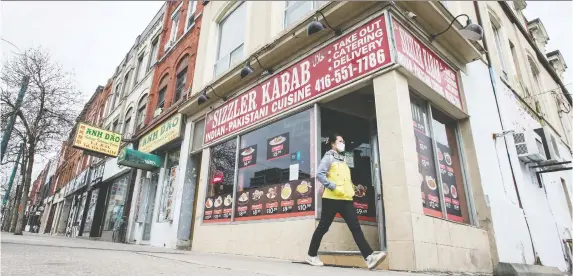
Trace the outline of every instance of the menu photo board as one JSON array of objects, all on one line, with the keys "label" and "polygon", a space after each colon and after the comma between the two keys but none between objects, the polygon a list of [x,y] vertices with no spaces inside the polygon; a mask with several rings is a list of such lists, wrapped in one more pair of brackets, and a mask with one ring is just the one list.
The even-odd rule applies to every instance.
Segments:
[{"label": "menu photo board", "polygon": [[463,222],[459,199],[458,189],[457,185],[456,178],[452,164],[453,164],[451,151],[449,147],[440,143],[437,143],[438,153],[438,158],[440,169],[441,176],[442,180],[442,191],[444,195],[444,201],[446,206],[447,218],[451,220],[459,222]]},{"label": "menu photo board", "polygon": [[289,155],[289,134],[288,132],[268,139],[267,142],[267,160],[271,160],[283,157]]},{"label": "menu photo board", "polygon": [[439,195],[436,172],[432,152],[432,143],[431,138],[425,135],[426,134],[415,127],[415,134],[418,157],[419,172],[422,178],[421,185],[421,190],[424,213],[431,216],[438,217],[442,217],[442,212]]},{"label": "menu photo board", "polygon": [[356,210],[358,217],[359,221],[365,221],[376,222],[376,206],[375,199],[376,193],[373,186],[369,186],[360,184],[354,185],[355,191],[355,195],[353,199],[353,204]]},{"label": "menu photo board", "polygon": [[233,199],[231,193],[227,193],[206,198],[205,205],[203,221],[206,222],[223,222],[230,221],[231,219],[233,209],[232,208]]},{"label": "menu photo board", "polygon": [[239,169],[250,167],[256,165],[257,157],[257,144],[249,146],[239,150],[239,163],[238,165]]},{"label": "menu photo board", "polygon": [[314,215],[314,179],[308,179],[304,180],[296,180],[281,184],[268,185],[263,187],[258,187],[246,189],[237,193],[237,203],[235,209],[235,220],[239,221],[282,218],[305,216]]}]

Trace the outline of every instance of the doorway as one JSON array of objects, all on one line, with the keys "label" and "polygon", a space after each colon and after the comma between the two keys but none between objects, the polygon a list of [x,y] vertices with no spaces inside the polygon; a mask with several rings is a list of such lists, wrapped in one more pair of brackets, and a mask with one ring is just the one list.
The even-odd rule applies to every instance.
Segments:
[{"label": "doorway", "polygon": [[151,237],[151,230],[152,226],[153,214],[155,203],[156,192],[159,180],[159,175],[160,171],[159,169],[152,172],[150,181],[148,185],[147,192],[147,204],[145,214],[144,225],[143,230],[142,241],[149,241]]},{"label": "doorway", "polygon": [[190,176],[190,182],[192,183],[194,192],[193,207],[191,221],[191,228],[189,234],[189,244],[192,245],[193,238],[195,226],[196,213],[198,193],[199,189],[198,188],[198,181],[201,170],[202,156],[202,150],[197,153],[191,155],[190,161],[190,167],[191,171]]},{"label": "doorway", "polygon": [[[374,98],[372,86],[367,86],[349,94],[321,105],[319,111],[320,136],[321,140],[320,159],[330,148],[327,142],[329,134],[339,134],[344,138],[346,147],[344,155],[347,164],[350,169],[352,182],[355,186],[355,195],[353,202],[361,225],[365,228],[371,228],[364,233],[373,249],[381,250],[385,249],[384,224],[381,184],[379,165],[378,138],[376,124]],[[343,222],[342,218],[337,214],[337,220]]]}]

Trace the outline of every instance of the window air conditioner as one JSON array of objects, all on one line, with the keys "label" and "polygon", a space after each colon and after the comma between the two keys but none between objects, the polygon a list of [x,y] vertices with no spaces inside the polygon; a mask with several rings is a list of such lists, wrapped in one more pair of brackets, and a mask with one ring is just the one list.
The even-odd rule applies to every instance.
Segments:
[{"label": "window air conditioner", "polygon": [[157,108],[154,113],[154,118],[158,116],[162,113],[162,108]]},{"label": "window air conditioner", "polygon": [[547,160],[553,163],[561,162],[564,160],[560,156],[559,152],[558,141],[547,126],[542,128],[535,129],[535,132],[542,138],[544,152]]},{"label": "window air conditioner", "polygon": [[528,130],[521,133],[514,133],[513,135],[517,153],[519,159],[525,162],[540,162],[546,160],[542,139],[532,130]]}]

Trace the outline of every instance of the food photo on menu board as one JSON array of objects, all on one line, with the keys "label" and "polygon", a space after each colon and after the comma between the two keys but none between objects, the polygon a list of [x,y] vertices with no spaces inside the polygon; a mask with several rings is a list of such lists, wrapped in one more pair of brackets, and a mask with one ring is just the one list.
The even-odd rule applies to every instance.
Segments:
[{"label": "food photo on menu board", "polygon": [[442,189],[444,197],[448,219],[460,222],[463,222],[460,206],[459,197],[456,182],[456,178],[453,167],[452,154],[449,147],[444,145],[440,143],[437,143],[438,153],[438,160],[440,164],[440,171],[442,179]]},{"label": "food photo on menu board", "polygon": [[243,220],[250,220],[280,218],[294,217],[314,214],[314,179],[308,179],[304,180],[298,180],[292,181],[282,184],[275,184],[262,187],[249,188],[237,193],[238,201],[235,210],[235,219],[240,221]]},{"label": "food photo on menu board", "polygon": [[240,169],[250,167],[256,165],[257,153],[257,145],[252,145],[244,148],[239,151],[239,160],[240,160],[238,165]]},{"label": "food photo on menu board", "polygon": [[232,205],[233,199],[231,194],[225,194],[212,197],[208,197],[205,202],[205,207],[203,220],[206,221],[223,220],[221,219],[230,220],[232,213]]},{"label": "food photo on menu board", "polygon": [[357,184],[354,187],[355,195],[353,199],[353,204],[356,210],[356,212],[360,221],[369,221],[376,222],[376,215],[375,192],[372,186]]},{"label": "food photo on menu board", "polygon": [[289,134],[288,132],[268,139],[267,144],[267,160],[277,159],[278,158],[289,155]]},{"label": "food photo on menu board", "polygon": [[421,176],[421,189],[424,213],[431,216],[442,217],[442,212],[440,202],[435,165],[432,156],[432,147],[431,138],[415,128],[415,135],[417,147],[419,172]]}]

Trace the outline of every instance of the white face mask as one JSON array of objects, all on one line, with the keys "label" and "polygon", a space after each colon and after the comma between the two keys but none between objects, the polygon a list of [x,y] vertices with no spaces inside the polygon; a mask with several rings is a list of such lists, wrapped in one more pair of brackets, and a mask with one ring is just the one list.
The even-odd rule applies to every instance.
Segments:
[{"label": "white face mask", "polygon": [[337,150],[340,152],[344,152],[345,150],[345,144],[343,143],[338,142],[336,145]]}]

